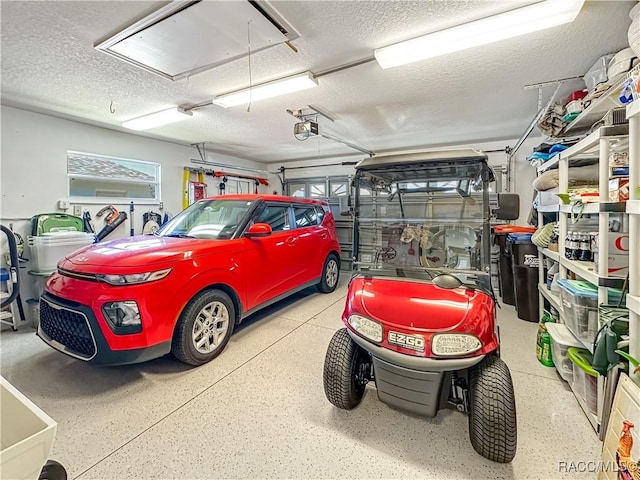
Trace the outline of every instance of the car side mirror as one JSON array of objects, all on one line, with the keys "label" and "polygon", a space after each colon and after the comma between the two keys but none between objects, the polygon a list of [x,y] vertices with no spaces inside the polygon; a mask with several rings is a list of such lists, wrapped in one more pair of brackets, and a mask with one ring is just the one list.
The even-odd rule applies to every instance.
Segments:
[{"label": "car side mirror", "polygon": [[264,237],[268,236],[272,234],[272,229],[270,225],[266,223],[256,223],[251,225],[245,234],[246,237],[253,238]]},{"label": "car side mirror", "polygon": [[519,195],[514,193],[498,193],[498,208],[492,212],[496,217],[497,219],[506,220],[517,220],[519,217],[520,208]]}]

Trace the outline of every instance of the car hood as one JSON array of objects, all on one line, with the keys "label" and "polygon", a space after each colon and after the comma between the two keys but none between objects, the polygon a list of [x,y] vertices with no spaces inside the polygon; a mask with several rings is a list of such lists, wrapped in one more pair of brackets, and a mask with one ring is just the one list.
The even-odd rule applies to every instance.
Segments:
[{"label": "car hood", "polygon": [[[214,250],[221,253],[231,251],[236,241],[228,240],[194,239],[184,238],[161,237],[145,235],[131,237],[95,244],[74,252],[66,257],[62,266],[68,269],[98,272],[95,267],[127,267],[139,267],[143,269],[148,265],[163,264],[194,258]],[[90,268],[85,270],[85,266]]]},{"label": "car hood", "polygon": [[460,330],[459,326],[465,321],[477,292],[465,288],[445,289],[424,281],[378,277],[355,277],[350,284],[345,314],[358,313],[381,322],[385,326],[425,332]]}]

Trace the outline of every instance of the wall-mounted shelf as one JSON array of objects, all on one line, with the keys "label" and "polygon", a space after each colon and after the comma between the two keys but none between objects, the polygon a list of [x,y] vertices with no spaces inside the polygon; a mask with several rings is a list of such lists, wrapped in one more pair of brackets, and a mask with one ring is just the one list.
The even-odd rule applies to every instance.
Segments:
[{"label": "wall-mounted shelf", "polygon": [[556,262],[560,261],[559,260],[559,254],[557,251],[553,251],[546,248],[540,249],[539,247],[539,251],[545,256],[551,259]]},{"label": "wall-mounted shelf", "polygon": [[622,288],[624,283],[624,278],[618,277],[609,277],[601,276],[595,271],[595,263],[576,260],[571,260],[564,257],[559,257],[559,261],[562,266],[571,271],[585,280],[595,285],[603,287]]},{"label": "wall-mounted shelf", "polygon": [[613,138],[618,138],[628,135],[629,131],[628,125],[611,126],[601,127],[574,145],[563,151],[537,168],[538,174],[558,165],[561,160],[569,160],[570,167],[576,158],[586,156],[592,158],[597,159],[599,154],[598,149],[601,140]]},{"label": "wall-mounted shelf", "polygon": [[640,315],[640,297],[631,295],[627,295],[626,300],[626,302],[628,309],[637,315]]},{"label": "wall-mounted shelf", "polygon": [[[640,73],[640,65],[638,65],[626,74],[621,76],[616,82],[612,84],[611,88],[600,97],[593,100],[588,107],[577,116],[575,120],[570,123],[564,128],[564,132],[578,132],[588,130],[593,124],[597,122],[611,109],[623,106],[618,99],[622,84],[629,78]],[[627,117],[630,115],[627,112]]]},{"label": "wall-mounted shelf", "polygon": [[561,300],[559,295],[552,291],[547,288],[546,284],[538,284],[538,288],[540,292],[558,312],[561,312]]}]

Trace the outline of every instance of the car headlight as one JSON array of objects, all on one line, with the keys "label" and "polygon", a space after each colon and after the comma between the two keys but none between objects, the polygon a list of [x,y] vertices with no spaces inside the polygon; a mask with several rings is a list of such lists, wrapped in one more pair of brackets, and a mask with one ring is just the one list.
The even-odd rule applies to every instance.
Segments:
[{"label": "car headlight", "polygon": [[119,275],[117,274],[101,274],[97,275],[98,280],[114,285],[129,285],[145,283],[159,280],[164,278],[173,270],[170,268],[157,271],[143,273]]},{"label": "car headlight", "polygon": [[102,308],[103,313],[112,330],[117,334],[127,334],[138,333],[142,331],[142,327],[138,304],[134,301],[130,300],[128,301],[118,301],[105,303]]},{"label": "car headlight", "polygon": [[431,350],[434,355],[441,356],[458,356],[470,354],[482,348],[482,344],[480,340],[473,335],[467,334],[437,334],[432,337]]},{"label": "car headlight", "polygon": [[367,339],[377,342],[381,342],[383,337],[383,328],[381,324],[375,321],[359,315],[353,315],[349,316],[348,321],[349,325],[357,332]]}]

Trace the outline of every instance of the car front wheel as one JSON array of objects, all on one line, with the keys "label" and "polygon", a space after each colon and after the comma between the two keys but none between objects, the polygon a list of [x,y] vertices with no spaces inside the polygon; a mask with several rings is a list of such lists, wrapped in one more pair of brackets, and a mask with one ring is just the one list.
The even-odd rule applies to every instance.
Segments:
[{"label": "car front wheel", "polygon": [[220,290],[206,290],[195,296],[189,303],[181,315],[175,330],[172,343],[172,353],[179,360],[185,363],[196,366],[209,362],[220,354],[227,344],[233,331],[235,320],[235,309],[231,298],[224,292]]}]

